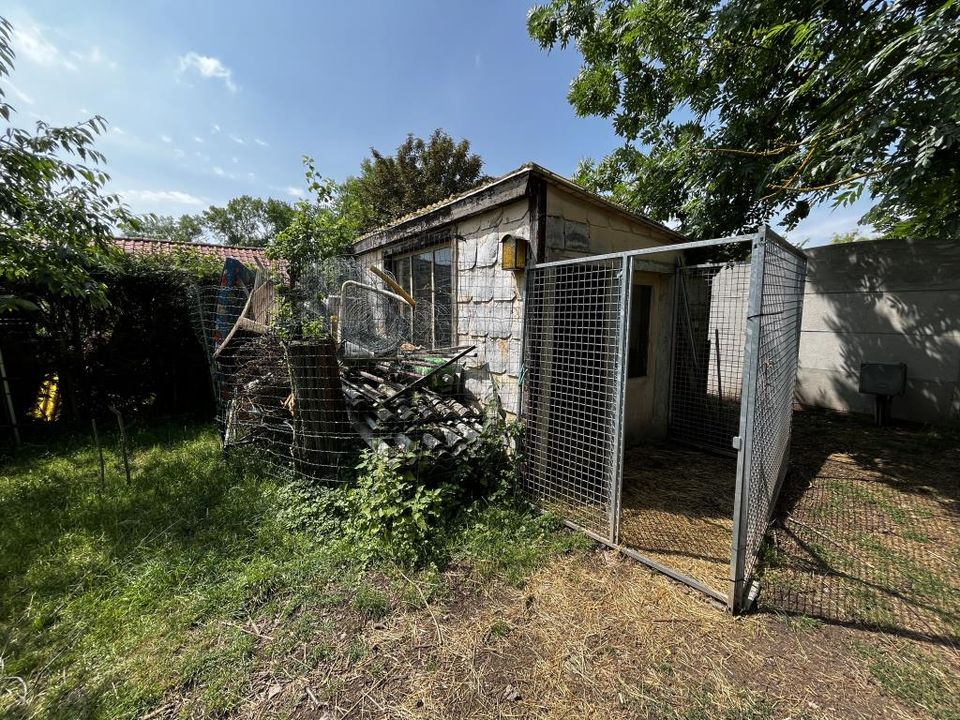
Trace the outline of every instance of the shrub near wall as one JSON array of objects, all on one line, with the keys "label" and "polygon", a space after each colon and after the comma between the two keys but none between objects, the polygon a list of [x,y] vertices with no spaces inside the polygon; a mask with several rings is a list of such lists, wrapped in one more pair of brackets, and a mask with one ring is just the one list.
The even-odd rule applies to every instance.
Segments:
[{"label": "shrub near wall", "polygon": [[[62,400],[60,421],[68,423],[106,414],[113,405],[129,416],[211,415],[214,408],[205,354],[192,325],[193,303],[190,290],[197,284],[217,284],[223,262],[190,250],[179,250],[151,255],[117,255],[109,264],[94,269],[95,276],[107,285],[108,307],[96,308],[75,299],[40,300],[40,311],[31,316],[42,342],[37,345],[35,363],[58,376]],[[30,391],[34,398],[40,388]]]}]

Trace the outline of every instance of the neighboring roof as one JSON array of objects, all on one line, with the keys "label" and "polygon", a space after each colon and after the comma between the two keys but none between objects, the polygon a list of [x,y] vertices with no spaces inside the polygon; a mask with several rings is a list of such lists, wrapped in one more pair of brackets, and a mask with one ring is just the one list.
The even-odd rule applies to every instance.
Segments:
[{"label": "neighboring roof", "polygon": [[145,238],[118,237],[113,240],[119,248],[130,254],[149,254],[171,252],[179,249],[192,250],[204,255],[210,255],[224,259],[232,257],[253,268],[271,265],[263,248],[258,248],[207,243],[195,243]]},{"label": "neighboring roof", "polygon": [[354,242],[354,251],[364,252],[414,234],[478,213],[502,203],[521,197],[529,191],[528,185],[531,177],[537,177],[550,184],[557,186],[589,203],[618,212],[632,220],[668,234],[678,242],[688,241],[686,237],[664,225],[597,194],[589,191],[570,180],[535,163],[529,162],[512,171],[468,191],[457,194],[408,214],[387,225],[363,235]]}]

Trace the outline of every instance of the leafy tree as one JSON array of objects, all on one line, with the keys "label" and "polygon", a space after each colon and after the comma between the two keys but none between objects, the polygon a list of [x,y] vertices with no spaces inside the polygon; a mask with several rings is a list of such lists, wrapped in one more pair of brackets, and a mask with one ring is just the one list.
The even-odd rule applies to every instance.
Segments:
[{"label": "leafy tree", "polygon": [[858,230],[853,230],[846,232],[833,234],[830,240],[830,244],[846,244],[870,240],[871,238],[865,235]]},{"label": "leafy tree", "polygon": [[141,216],[123,225],[122,231],[131,235],[182,242],[212,242],[230,245],[264,247],[281,231],[291,223],[295,214],[293,206],[286,202],[272,198],[266,199],[244,195],[228,201],[225,206],[211,206],[201,213],[194,215],[186,214],[179,217],[150,215]]},{"label": "leafy tree", "polygon": [[[106,286],[90,272],[94,266],[109,261],[115,250],[110,242],[113,226],[130,218],[117,196],[102,193],[109,176],[99,166],[106,158],[93,147],[95,137],[106,129],[106,121],[99,116],[69,127],[54,127],[39,121],[33,131],[14,127],[10,121],[15,109],[6,102],[4,86],[0,84],[0,113],[6,126],[0,138],[0,280],[5,289],[0,289],[0,312],[16,309],[34,308],[45,298],[73,298],[101,306],[107,303]],[[12,27],[6,19],[0,17],[0,77],[8,76],[13,69],[14,55],[10,42]]]},{"label": "leafy tree", "polygon": [[582,163],[578,180],[658,219],[678,218],[684,231],[696,235],[719,235],[755,226],[783,212],[786,225],[793,228],[815,203],[851,204],[866,193],[875,203],[865,219],[886,234],[937,237],[960,235],[960,91],[956,63],[960,48],[960,2],[904,2],[820,0],[675,0],[555,0],[530,9],[527,30],[544,49],[576,43],[585,61],[567,96],[578,114],[608,117],[625,143],[602,161]]},{"label": "leafy tree", "polygon": [[296,311],[304,299],[300,282],[304,274],[313,263],[349,252],[358,231],[354,220],[344,214],[340,203],[342,186],[318,173],[312,158],[305,155],[303,159],[308,190],[313,198],[300,200],[294,207],[292,221],[268,243],[266,249],[267,257],[276,262],[275,267],[281,268],[279,281],[279,322],[282,333],[289,337],[323,334],[324,329],[319,327],[307,327]]},{"label": "leafy tree", "polygon": [[393,155],[385,155],[371,147],[371,157],[362,160],[360,176],[349,178],[340,189],[339,200],[342,211],[361,232],[386,224],[408,213],[457,193],[464,192],[489,179],[482,174],[483,160],[478,154],[471,153],[469,140],[464,139],[457,142],[441,129],[436,129],[427,141],[409,134]]},{"label": "leafy tree", "polygon": [[224,207],[212,206],[202,213],[199,221],[212,235],[216,241],[231,245],[242,245],[263,247],[293,221],[294,209],[289,203],[271,198],[266,200],[246,195],[231,199]]},{"label": "leafy tree", "polygon": [[141,216],[121,225],[120,229],[122,233],[132,236],[175,241],[180,242],[199,242],[203,240],[204,228],[199,216],[186,214],[177,218],[172,216],[152,215]]}]

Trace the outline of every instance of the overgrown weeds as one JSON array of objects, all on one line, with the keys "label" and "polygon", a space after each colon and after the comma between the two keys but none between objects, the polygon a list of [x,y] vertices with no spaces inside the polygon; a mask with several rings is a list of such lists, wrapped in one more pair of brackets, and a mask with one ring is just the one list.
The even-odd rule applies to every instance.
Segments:
[{"label": "overgrown weeds", "polygon": [[[0,658],[3,662],[0,713],[15,717],[137,717],[178,697],[175,714],[224,714],[249,702],[253,681],[294,657],[304,673],[333,657],[362,657],[366,646],[361,634],[364,624],[385,617],[397,603],[421,604],[444,590],[436,569],[453,558],[486,577],[499,572],[514,582],[555,553],[578,543],[556,525],[509,501],[506,491],[493,504],[452,484],[452,473],[427,486],[405,476],[396,462],[368,457],[356,487],[321,488],[264,476],[241,457],[224,460],[213,428],[167,425],[133,431],[132,481],[127,485],[110,435],[100,438],[108,452],[106,481],[101,483],[96,448],[84,437],[67,438],[57,448],[33,448],[3,459],[0,479]],[[424,599],[406,598],[409,583],[390,579],[403,575],[421,589],[427,577],[435,587]]]}]

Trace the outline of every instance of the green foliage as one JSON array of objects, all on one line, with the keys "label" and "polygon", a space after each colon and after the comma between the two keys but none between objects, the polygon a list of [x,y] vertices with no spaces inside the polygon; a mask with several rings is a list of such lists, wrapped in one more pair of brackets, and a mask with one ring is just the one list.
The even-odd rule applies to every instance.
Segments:
[{"label": "green foliage", "polygon": [[875,202],[865,219],[883,234],[927,238],[960,237],[960,88],[955,63],[960,49],[960,6],[957,2],[887,3],[751,0],[720,2],[637,0],[554,0],[530,9],[528,32],[545,49],[576,43],[585,60],[568,96],[578,115],[608,117],[625,143],[602,161],[582,163],[577,180],[659,220],[677,219],[683,231],[698,236],[721,235],[754,227],[783,212],[786,226],[794,227],[816,203],[850,204],[866,194]]},{"label": "green foliage", "polygon": [[264,199],[247,195],[243,195],[228,201],[224,207],[211,205],[207,210],[195,215],[186,214],[179,217],[150,215],[133,218],[121,225],[122,232],[129,235],[182,242],[205,242],[241,246],[264,247],[293,221],[295,210],[289,203],[272,198]]},{"label": "green foliage", "polygon": [[403,467],[409,457],[366,451],[360,460],[356,484],[345,497],[347,519],[346,532],[348,537],[364,555],[370,558],[381,557],[402,565],[413,565],[425,559],[432,550],[430,541],[439,523],[449,511],[449,490],[443,486],[428,488],[417,479],[412,470]]},{"label": "green foliage", "polygon": [[217,284],[222,266],[221,260],[188,248],[178,248],[161,254],[121,255],[108,264],[93,265],[90,276],[106,288],[104,305],[81,304],[70,298],[38,298],[34,321],[45,339],[34,362],[59,376],[64,403],[61,419],[68,421],[103,414],[109,404],[135,414],[209,412],[211,400],[203,353],[190,320],[195,308],[190,294],[193,286]]},{"label": "green foliage", "polygon": [[[241,712],[253,685],[288,671],[318,678],[370,651],[360,635],[366,622],[386,616],[403,603],[390,588],[402,588],[418,608],[423,599],[406,575],[392,577],[389,562],[369,571],[368,548],[345,537],[347,487],[320,488],[259,474],[253,453],[223,459],[215,429],[170,424],[147,428],[131,426],[132,482],[127,485],[117,451],[118,437],[101,426],[100,440],[106,457],[106,481],[100,481],[97,450],[90,437],[66,436],[54,447],[34,446],[11,456],[0,455],[0,634],[4,684],[0,689],[0,715],[5,717],[84,718],[128,718],[160,713],[172,700],[183,716],[214,717]],[[455,556],[459,567],[474,565],[480,578],[516,582],[560,552],[584,545],[583,537],[560,530],[558,523],[514,504],[478,503],[445,533],[432,533],[436,557]],[[369,459],[378,476],[399,472],[388,463]],[[27,685],[27,703],[21,703],[19,689],[11,677],[21,677]],[[434,569],[430,584],[440,588],[444,579]],[[396,477],[380,487],[396,486]]]},{"label": "green foliage", "polygon": [[870,673],[885,691],[908,706],[915,708],[934,720],[960,720],[960,683],[955,675],[949,671],[945,665],[929,654],[912,647],[887,648],[867,646],[860,646],[860,652],[867,660]]},{"label": "green foliage", "polygon": [[386,224],[408,213],[453,195],[475,187],[489,179],[482,174],[483,160],[478,154],[471,153],[469,140],[463,139],[458,142],[441,129],[436,129],[426,141],[411,134],[397,147],[395,155],[385,155],[371,147],[371,157],[363,160],[360,175],[346,180],[341,191],[343,212],[361,232]]},{"label": "green foliage", "polygon": [[858,230],[854,230],[846,232],[833,234],[830,240],[830,244],[846,244],[868,240],[872,239],[865,235]]},{"label": "green foliage", "polygon": [[316,323],[306,325],[297,312],[303,301],[299,282],[307,267],[322,260],[349,252],[358,230],[338,208],[338,186],[334,181],[319,174],[311,157],[303,157],[308,190],[313,196],[311,200],[302,200],[294,207],[291,222],[268,242],[266,255],[283,267],[278,274],[279,300],[277,314],[277,323],[280,334],[291,339],[322,336],[325,330]]},{"label": "green foliage", "polygon": [[265,200],[247,195],[231,199],[224,207],[211,206],[201,215],[201,224],[212,234],[216,241],[226,244],[264,247],[281,232],[289,227],[295,216],[295,210],[289,203],[271,198]]},{"label": "green foliage", "polygon": [[186,214],[177,218],[170,216],[149,215],[133,218],[126,222],[121,224],[120,231],[123,235],[173,241],[182,243],[201,242],[204,238],[204,228],[200,216]]},{"label": "green foliage", "polygon": [[[116,254],[109,242],[113,225],[128,218],[128,213],[116,196],[102,193],[109,177],[99,166],[106,160],[93,146],[95,136],[105,131],[106,121],[99,116],[73,126],[55,127],[39,121],[32,132],[12,126],[9,121],[16,110],[5,101],[5,86],[0,82],[0,113],[7,127],[0,137],[0,312],[33,308],[38,297],[71,298],[102,306],[107,302],[105,285],[93,276],[92,267],[109,262]],[[14,54],[10,45],[12,26],[0,17],[0,79],[9,76],[13,67]]]},{"label": "green foliage", "polygon": [[451,539],[450,554],[455,558],[472,566],[475,574],[482,579],[498,577],[513,585],[520,585],[529,574],[541,567],[558,554],[587,549],[592,546],[592,541],[582,534],[565,531],[561,522],[554,516],[541,514],[509,499],[505,498],[495,503],[480,503],[466,513],[460,529]]}]

